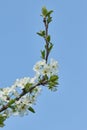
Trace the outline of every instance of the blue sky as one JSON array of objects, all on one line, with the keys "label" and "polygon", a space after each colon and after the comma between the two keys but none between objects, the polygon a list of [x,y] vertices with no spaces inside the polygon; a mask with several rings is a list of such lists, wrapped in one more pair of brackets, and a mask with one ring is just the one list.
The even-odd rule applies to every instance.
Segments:
[{"label": "blue sky", "polygon": [[20,117],[12,117],[6,120],[6,125],[2,130],[21,130],[29,129],[32,130],[45,130],[43,129],[50,130],[87,130],[87,78],[86,80],[87,74],[87,16],[87,4],[86,0],[72,0],[74,1],[66,0],[58,0],[54,1],[48,0],[13,0],[15,1],[9,0],[1,0],[0,3],[0,87],[6,87],[12,85],[16,78],[20,78],[26,76],[33,76],[34,74],[32,69],[34,64],[40,59],[40,51],[43,46],[43,40],[35,34],[36,32],[43,29],[42,20],[40,16],[42,6],[46,6],[49,10],[50,9],[54,10],[53,17],[53,21],[50,26],[49,30],[52,37],[52,40],[54,44],[54,49],[50,56],[51,57],[59,61],[59,83],[58,92],[51,92],[44,88],[37,100],[37,104],[34,106],[36,113],[34,114],[30,113],[29,115],[22,118]]}]

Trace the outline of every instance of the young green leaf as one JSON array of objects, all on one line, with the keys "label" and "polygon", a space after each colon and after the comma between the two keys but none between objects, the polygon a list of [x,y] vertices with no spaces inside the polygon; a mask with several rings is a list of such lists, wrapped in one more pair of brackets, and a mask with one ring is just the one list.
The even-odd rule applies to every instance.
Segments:
[{"label": "young green leaf", "polygon": [[47,42],[51,42],[50,41],[51,38],[49,34],[46,38]]},{"label": "young green leaf", "polygon": [[42,37],[46,36],[45,35],[45,31],[44,30],[36,33],[38,34],[38,35]]},{"label": "young green leaf", "polygon": [[16,101],[13,99],[11,99],[8,104],[8,108],[9,107]]},{"label": "young green leaf", "polygon": [[32,83],[27,83],[25,86],[24,91],[27,92],[28,92],[30,88],[32,85]]},{"label": "young green leaf", "polygon": [[46,16],[48,12],[48,11],[45,6],[43,7],[42,8],[42,16],[46,17]]},{"label": "young green leaf", "polygon": [[45,59],[45,50],[42,51],[41,49],[41,55],[42,59]]},{"label": "young green leaf", "polygon": [[50,42],[49,46],[48,50],[49,48],[49,52],[52,50],[53,46],[52,42],[51,44]]},{"label": "young green leaf", "polygon": [[53,12],[53,10],[52,10],[48,11],[49,12],[45,15],[49,17]]},{"label": "young green leaf", "polygon": [[11,105],[8,107],[12,109],[12,112],[16,112],[16,105]]},{"label": "young green leaf", "polygon": [[4,121],[5,121],[7,117],[0,114],[0,127],[4,127],[5,126]]},{"label": "young green leaf", "polygon": [[53,82],[49,82],[48,84],[48,88],[51,90],[54,90],[55,87],[56,89],[57,90],[56,86],[57,88],[57,85],[58,83]]},{"label": "young green leaf", "polygon": [[35,110],[31,107],[30,107],[27,109],[33,113],[35,113]]},{"label": "young green leaf", "polygon": [[0,127],[4,127],[5,126],[4,122],[0,120]]},{"label": "young green leaf", "polygon": [[52,17],[49,16],[47,19],[47,23],[49,24],[52,20]]},{"label": "young green leaf", "polygon": [[48,85],[47,85],[49,89],[53,91],[57,89],[56,88],[58,84],[58,76],[56,75],[52,75],[49,80],[48,83]]},{"label": "young green leaf", "polygon": [[53,75],[50,77],[50,81],[54,81],[58,80],[58,76],[57,75]]}]

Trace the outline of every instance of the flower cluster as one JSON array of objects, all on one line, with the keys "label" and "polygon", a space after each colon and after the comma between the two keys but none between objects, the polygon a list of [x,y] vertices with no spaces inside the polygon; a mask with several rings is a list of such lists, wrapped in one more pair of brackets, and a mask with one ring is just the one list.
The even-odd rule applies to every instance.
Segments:
[{"label": "flower cluster", "polygon": [[19,97],[20,94],[22,90],[25,86],[27,83],[31,83],[34,84],[35,82],[35,78],[23,77],[25,78],[17,79],[16,80],[12,86],[10,87],[8,87],[0,89],[0,104],[6,105],[4,104],[7,103],[8,103],[10,99],[10,98]]},{"label": "flower cluster", "polygon": [[[51,59],[49,64],[47,64],[45,60],[39,61],[34,65],[33,69],[36,73],[35,77],[34,78],[26,77],[20,79],[16,79],[16,80],[12,86],[10,87],[0,89],[0,106],[4,106],[6,104],[10,101],[15,101],[13,100],[19,98],[20,94],[24,89],[25,91],[25,89],[27,85],[29,90],[29,87],[35,86],[36,83],[39,77],[47,76],[49,78],[53,76],[53,75],[57,75],[58,69],[58,62],[53,59]],[[10,106],[9,108],[9,112],[8,110],[4,111],[3,115],[4,114],[7,114],[8,118],[11,115],[18,115],[22,116],[29,113],[28,112],[29,107],[31,107],[35,102],[38,95],[38,93],[40,93],[41,88],[38,86],[33,89],[32,93],[27,93],[17,101],[14,102],[14,104],[8,106]]]},{"label": "flower cluster", "polygon": [[[9,106],[8,110],[5,110],[3,113],[3,115],[7,116],[5,117],[10,117],[11,115],[18,116],[16,115],[22,116],[27,115],[29,112],[29,110],[31,107],[35,102],[37,97],[41,90],[41,88],[40,87],[36,87],[33,91],[33,93],[32,94],[28,93],[22,97],[17,101],[13,100],[15,99],[10,99]],[[32,109],[34,112],[33,108]]]},{"label": "flower cluster", "polygon": [[53,75],[56,75],[58,72],[58,62],[53,59],[51,59],[49,64],[46,63],[46,60],[43,60],[38,62],[34,65],[33,69],[36,73],[37,78],[38,77],[42,75],[42,76],[47,75],[49,77]]}]

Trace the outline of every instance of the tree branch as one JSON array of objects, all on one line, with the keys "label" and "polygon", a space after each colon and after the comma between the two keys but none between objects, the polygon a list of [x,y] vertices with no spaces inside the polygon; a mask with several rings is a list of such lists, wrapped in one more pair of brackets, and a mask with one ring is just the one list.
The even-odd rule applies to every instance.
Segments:
[{"label": "tree branch", "polygon": [[[23,90],[21,94],[20,93],[19,97],[17,97],[14,99],[12,100],[17,101],[22,97],[28,93],[32,93],[33,89],[34,89],[38,86],[43,85],[43,86],[47,84],[48,81],[44,79],[43,78],[40,82],[39,84],[39,82],[35,85],[31,87],[30,87],[28,91]],[[8,108],[9,108],[9,103],[7,103],[7,104],[3,106],[0,110],[0,112],[2,112]],[[14,102],[11,104],[12,105]]]}]

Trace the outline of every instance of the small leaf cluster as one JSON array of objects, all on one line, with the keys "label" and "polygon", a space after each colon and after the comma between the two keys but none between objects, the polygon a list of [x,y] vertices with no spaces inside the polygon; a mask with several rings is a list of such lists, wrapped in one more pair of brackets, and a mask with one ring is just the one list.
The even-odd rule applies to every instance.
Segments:
[{"label": "small leaf cluster", "polygon": [[49,24],[52,20],[52,17],[50,16],[53,12],[53,10],[48,11],[45,6],[42,8],[42,12],[41,16],[47,19],[47,23]]},{"label": "small leaf cluster", "polygon": [[43,30],[39,32],[37,32],[38,35],[45,38],[45,31]]},{"label": "small leaf cluster", "polygon": [[48,50],[47,54],[48,52],[48,56],[49,55],[53,47],[53,44],[51,43],[50,42],[48,46],[47,43],[44,48],[46,49],[41,50],[41,57],[42,59],[46,59],[46,50]]},{"label": "small leaf cluster", "polygon": [[11,99],[8,104],[8,107],[11,107],[12,104],[15,103],[15,99]]},{"label": "small leaf cluster", "polygon": [[58,80],[59,79],[58,75],[53,75],[49,77],[47,75],[43,76],[43,80],[45,81],[44,84],[40,78],[40,76],[38,81],[44,86],[46,85],[48,89],[53,90],[51,91],[56,91],[57,89],[58,83],[59,85]]},{"label": "small leaf cluster", "polygon": [[58,75],[53,75],[49,78],[48,83],[48,85],[47,85],[49,89],[54,91],[57,90],[56,88],[58,84],[58,77],[59,79]]},{"label": "small leaf cluster", "polygon": [[35,110],[31,107],[29,107],[28,110],[33,113],[35,113]]},{"label": "small leaf cluster", "polygon": [[29,93],[30,88],[30,86],[31,88],[33,84],[31,83],[27,83],[24,88],[23,91],[27,93],[28,91]]},{"label": "small leaf cluster", "polygon": [[0,114],[0,127],[4,127],[5,126],[4,122],[7,118],[7,116],[2,116],[4,115]]}]

